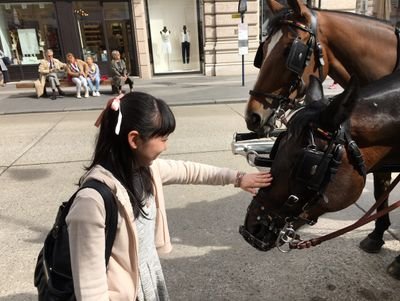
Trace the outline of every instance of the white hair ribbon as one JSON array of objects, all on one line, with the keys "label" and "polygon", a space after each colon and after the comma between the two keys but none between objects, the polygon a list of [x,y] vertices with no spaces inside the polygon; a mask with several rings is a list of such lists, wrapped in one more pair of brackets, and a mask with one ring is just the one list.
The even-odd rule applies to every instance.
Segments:
[{"label": "white hair ribbon", "polygon": [[115,134],[118,135],[119,135],[122,121],[122,115],[120,107],[120,101],[124,94],[120,94],[120,95],[113,99],[112,103],[111,104],[111,109],[115,111],[118,111],[118,118],[117,123],[115,129]]}]

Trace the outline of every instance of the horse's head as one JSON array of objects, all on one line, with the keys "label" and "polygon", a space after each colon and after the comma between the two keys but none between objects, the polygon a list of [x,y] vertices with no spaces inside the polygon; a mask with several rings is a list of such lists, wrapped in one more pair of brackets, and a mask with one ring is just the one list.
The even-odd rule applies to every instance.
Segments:
[{"label": "horse's head", "polygon": [[269,188],[261,189],[249,205],[244,226],[240,227],[240,232],[248,242],[258,249],[265,251],[293,239],[297,239],[295,232],[297,228],[306,223],[311,224],[315,223],[318,217],[325,212],[341,210],[356,200],[361,193],[365,178],[365,171],[363,163],[352,155],[357,154],[358,148],[352,154],[350,138],[345,126],[357,101],[358,85],[354,79],[348,88],[330,102],[323,97],[322,85],[317,78],[311,77],[309,87],[305,98],[306,106],[295,113],[289,122],[287,130],[276,141],[270,155],[273,160],[271,171],[274,179],[272,184]]},{"label": "horse's head", "polygon": [[264,42],[260,44],[253,64],[260,69],[257,81],[250,93],[250,98],[247,105],[245,118],[248,129],[256,132],[261,136],[267,136],[275,125],[275,119],[280,110],[286,110],[293,100],[303,98],[310,74],[318,75],[321,80],[326,77],[326,71],[323,64],[323,51],[317,39],[317,14],[305,6],[302,0],[296,0],[288,1],[289,7],[285,7],[274,0],[268,0],[268,5],[275,16],[269,21],[268,30],[268,36]]}]

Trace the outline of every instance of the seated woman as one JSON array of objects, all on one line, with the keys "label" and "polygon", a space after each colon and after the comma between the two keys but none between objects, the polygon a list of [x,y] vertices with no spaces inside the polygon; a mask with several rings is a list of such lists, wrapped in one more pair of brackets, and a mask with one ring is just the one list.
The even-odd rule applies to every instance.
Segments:
[{"label": "seated woman", "polygon": [[130,92],[134,91],[133,90],[133,81],[129,77],[125,62],[121,58],[120,52],[116,50],[113,50],[112,53],[111,69],[112,75],[112,92],[117,94],[121,94],[122,93],[121,88],[123,84],[128,84],[130,88]]},{"label": "seated woman", "polygon": [[68,53],[66,56],[67,62],[67,73],[69,78],[76,86],[76,96],[77,98],[81,98],[81,89],[83,85],[85,95],[84,96],[85,98],[89,97],[89,90],[87,80],[86,78],[88,73],[88,65],[83,61],[79,59],[76,59],[72,53]]},{"label": "seated woman", "polygon": [[88,70],[87,81],[91,91],[92,91],[92,96],[100,96],[99,88],[100,84],[100,71],[98,65],[94,62],[92,57],[88,56],[86,59],[86,62],[88,66]]}]

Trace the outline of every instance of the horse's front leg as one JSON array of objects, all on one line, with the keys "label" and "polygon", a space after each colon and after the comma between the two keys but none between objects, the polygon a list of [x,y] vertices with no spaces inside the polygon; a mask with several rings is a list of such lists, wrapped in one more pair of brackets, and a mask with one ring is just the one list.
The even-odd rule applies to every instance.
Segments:
[{"label": "horse's front leg", "polygon": [[[360,248],[365,251],[369,253],[375,253],[379,252],[381,248],[384,243],[383,236],[385,231],[389,228],[390,224],[389,214],[386,214],[376,220],[375,224],[375,228],[365,239],[360,242]],[[374,195],[376,201],[390,185],[391,177],[391,173],[373,173],[374,179]],[[379,211],[383,209],[388,207],[388,198],[376,209]]]}]

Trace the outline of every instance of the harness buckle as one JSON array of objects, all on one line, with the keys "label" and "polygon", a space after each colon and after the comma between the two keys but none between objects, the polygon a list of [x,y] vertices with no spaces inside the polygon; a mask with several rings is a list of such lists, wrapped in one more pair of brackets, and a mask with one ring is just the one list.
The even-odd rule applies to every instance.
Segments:
[{"label": "harness buckle", "polygon": [[318,41],[316,44],[318,52],[318,54],[319,62],[320,66],[324,66],[325,64],[323,57],[323,53],[321,44]]},{"label": "harness buckle", "polygon": [[[291,251],[290,245],[294,242],[295,242],[298,237],[298,236],[295,231],[291,222],[287,222],[283,228],[280,231],[275,244],[279,251],[283,253],[287,253]],[[286,245],[290,246],[287,249],[282,247]]]}]

